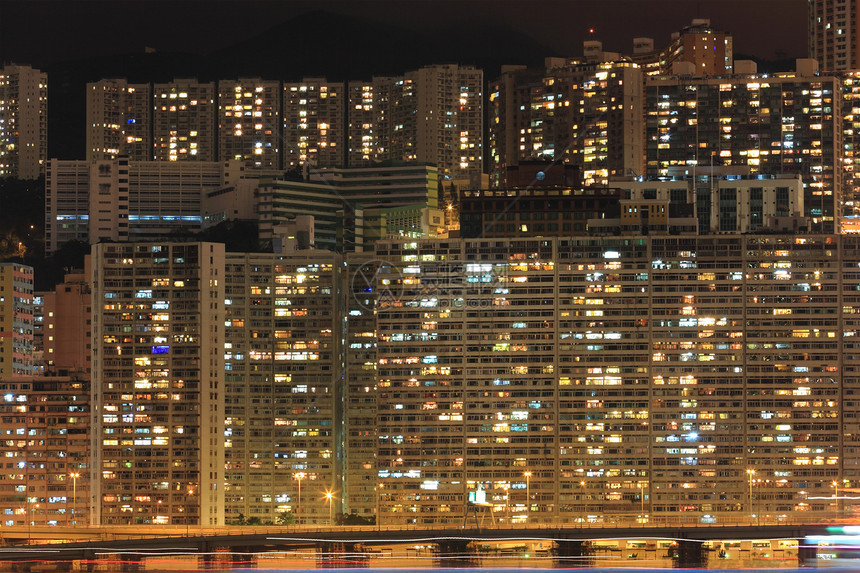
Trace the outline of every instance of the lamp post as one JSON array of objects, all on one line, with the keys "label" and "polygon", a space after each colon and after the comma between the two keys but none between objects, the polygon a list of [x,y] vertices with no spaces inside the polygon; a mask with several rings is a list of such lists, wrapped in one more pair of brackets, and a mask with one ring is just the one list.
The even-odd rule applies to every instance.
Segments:
[{"label": "lamp post", "polygon": [[755,472],[755,469],[747,469],[746,471],[748,475],[749,489],[749,511],[751,522],[754,514],[753,505],[753,495],[752,490]]},{"label": "lamp post", "polygon": [[527,492],[527,497],[526,501],[527,509],[527,518],[530,517],[531,504],[530,499],[530,478],[533,472],[529,471],[524,472],[524,477],[526,478]]},{"label": "lamp post", "polygon": [[588,516],[588,506],[587,499],[584,494],[585,490],[585,480],[580,481],[581,491],[581,495],[583,499],[584,507],[584,521],[587,522]]},{"label": "lamp post", "polygon": [[30,526],[28,529],[28,544],[31,543],[31,528],[33,524],[34,526],[35,520],[35,515],[39,507],[39,503],[32,506],[31,512],[31,516]]},{"label": "lamp post", "polygon": [[297,526],[300,522],[301,506],[301,480],[307,476],[304,472],[298,472],[293,476],[298,482],[297,510],[297,515],[296,522]]},{"label": "lamp post", "polygon": [[831,485],[834,489],[834,495],[835,515],[837,519],[839,516],[839,501],[838,490],[839,482],[834,480]]},{"label": "lamp post", "polygon": [[190,533],[191,505],[190,507],[191,499],[192,494],[193,495],[194,491],[192,487],[189,487],[187,492],[188,496],[187,511],[185,512],[186,530],[186,537],[190,537]]},{"label": "lamp post", "polygon": [[72,526],[76,526],[75,514],[76,500],[76,479],[81,475],[77,472],[73,472],[68,475],[73,479],[73,486],[72,509]]},{"label": "lamp post", "polygon": [[644,486],[642,483],[638,483],[637,486],[639,488],[640,502],[640,516],[644,521]]},{"label": "lamp post", "polygon": [[377,485],[376,492],[376,520],[377,530],[381,529],[380,519],[381,499],[381,491],[384,487],[384,484],[380,482]]},{"label": "lamp post", "polygon": [[330,522],[330,526],[334,526],[333,517],[333,494],[330,490],[325,492],[325,497],[329,505]]}]

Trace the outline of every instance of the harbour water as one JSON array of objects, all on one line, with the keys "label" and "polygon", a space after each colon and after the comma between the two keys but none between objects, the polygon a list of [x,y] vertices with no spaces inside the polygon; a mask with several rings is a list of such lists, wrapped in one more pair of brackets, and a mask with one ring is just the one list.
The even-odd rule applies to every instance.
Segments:
[{"label": "harbour water", "polygon": [[[439,544],[428,538],[425,542],[397,543],[382,545],[361,544],[300,547],[290,550],[255,551],[217,550],[204,553],[179,548],[154,550],[128,548],[121,550],[94,547],[91,560],[66,560],[48,548],[33,547],[32,558],[25,562],[0,561],[0,570],[36,573],[43,571],[142,573],[159,573],[197,571],[219,571],[248,573],[313,571],[390,573],[395,571],[438,572],[516,571],[542,573],[558,570],[625,571],[683,571],[673,555],[673,540],[659,539],[623,540],[609,539],[591,541],[586,556],[561,555],[557,546],[548,541],[510,539],[502,541],[482,541],[469,543],[463,552],[442,551]],[[704,548],[705,568],[716,571],[810,571],[809,567],[801,569],[798,564],[796,542],[760,540],[756,542],[709,542]],[[827,567],[829,571],[859,571],[860,562],[854,566],[824,559],[807,565]]]}]

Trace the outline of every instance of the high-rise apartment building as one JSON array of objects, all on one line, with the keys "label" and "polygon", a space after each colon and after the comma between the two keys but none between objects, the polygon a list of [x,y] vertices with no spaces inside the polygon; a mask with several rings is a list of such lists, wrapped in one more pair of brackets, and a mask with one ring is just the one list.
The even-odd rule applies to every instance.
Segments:
[{"label": "high-rise apartment building", "polygon": [[809,0],[809,57],[817,60],[824,71],[853,70],[860,66],[860,52],[857,39],[860,32],[860,4],[855,0]]},{"label": "high-rise apartment building", "polygon": [[288,170],[297,167],[307,165],[311,167],[344,167],[346,163],[346,108],[347,96],[343,82],[329,82],[324,78],[306,78],[300,82],[283,83],[283,129],[284,139],[283,146],[284,168]]},{"label": "high-rise apartment building", "polygon": [[371,519],[376,512],[375,423],[375,331],[372,288],[374,275],[358,272],[374,256],[366,254],[346,265],[340,254],[310,250],[288,254],[224,254],[222,245],[207,243],[96,244],[93,255],[93,341],[93,524],[189,524],[216,525],[241,520],[325,524],[343,511]]},{"label": "high-rise apartment building", "polygon": [[21,376],[30,376],[34,374],[33,354],[34,350],[34,320],[33,309],[34,281],[33,268],[16,263],[0,263],[0,378],[11,379]]},{"label": "high-rise apartment building", "polygon": [[493,186],[506,187],[506,171],[522,162],[538,160],[564,162],[580,170],[583,185],[606,185],[610,177],[643,173],[643,128],[641,102],[643,75],[638,65],[624,62],[586,63],[576,60],[568,61],[556,58],[548,58],[544,72],[515,67],[504,69],[502,76],[491,85],[489,139],[491,159],[490,173]]},{"label": "high-rise apartment building", "polygon": [[[291,514],[295,524],[329,524],[330,512],[339,514],[344,489],[336,477],[342,475],[343,447],[339,437],[345,404],[341,360],[342,347],[341,258],[330,252],[310,251],[289,256],[257,254],[227,254],[226,266],[224,361],[225,412],[226,514],[228,522],[243,517],[276,523],[282,514]],[[335,496],[325,503],[327,491]]]},{"label": "high-rise apartment building", "polygon": [[223,80],[218,82],[218,117],[219,159],[223,161],[232,160],[242,161],[249,168],[276,169],[281,168],[281,84],[277,81],[265,81],[258,78],[241,78],[237,80]]},{"label": "high-rise apartment building", "polygon": [[0,522],[7,527],[28,525],[45,526],[78,526],[87,524],[89,517],[89,381],[74,372],[71,376],[27,377],[10,378],[0,375],[0,389],[4,395],[0,407],[0,431],[5,436],[0,442],[0,452],[7,465],[0,493]]},{"label": "high-rise apartment building", "polygon": [[509,186],[505,176],[508,168],[515,166],[521,161],[537,158],[551,161],[555,158],[557,145],[560,156],[567,145],[569,127],[567,117],[570,113],[569,104],[564,106],[566,89],[563,83],[548,75],[555,60],[547,60],[547,69],[530,69],[524,66],[502,66],[502,75],[490,84],[488,102],[488,153],[490,157],[490,183],[492,187]]},{"label": "high-rise apartment building", "polygon": [[797,72],[764,75],[756,73],[753,64],[736,62],[735,75],[723,77],[660,76],[646,79],[646,153],[648,177],[668,176],[672,167],[747,166],[753,175],[799,174],[803,180],[805,215],[812,218],[812,231],[831,232],[838,229],[843,197],[843,167],[840,163],[843,144],[841,82],[837,77],[818,75],[813,62],[799,59]]},{"label": "high-rise apartment building", "polygon": [[224,524],[224,250],[223,244],[203,243],[104,243],[93,246],[92,275],[94,312],[92,330],[93,341],[91,479],[93,509],[91,523],[99,525],[126,524],[182,524],[215,526]]},{"label": "high-rise apartment building", "polygon": [[720,75],[731,74],[733,67],[733,47],[732,36],[726,32],[717,30],[712,27],[709,19],[694,19],[690,25],[672,35],[672,42],[661,54],[659,64],[663,71],[670,71],[673,63],[681,61],[693,63],[697,75]]},{"label": "high-rise apartment building", "polygon": [[14,177],[22,179],[37,179],[43,172],[47,156],[47,118],[48,84],[47,74],[27,66],[10,64],[0,68],[0,177]]},{"label": "high-rise apartment building", "polygon": [[255,77],[218,81],[216,94],[214,84],[181,78],[165,84],[130,84],[124,79],[106,79],[87,85],[87,158],[93,160],[128,155],[131,160],[240,160],[249,168],[266,170],[360,166],[386,160],[415,161],[437,164],[443,179],[480,186],[483,156],[483,71],[453,64],[425,67],[397,77],[374,77],[370,82],[329,82],[324,78],[306,78],[300,82],[265,81]]},{"label": "high-rise apartment building", "polygon": [[347,166],[352,167],[362,166],[370,162],[380,161],[389,157],[389,118],[391,111],[389,103],[390,93],[397,80],[387,77],[375,77],[370,81],[349,81],[348,86],[347,121]]},{"label": "high-rise apartment building", "polygon": [[378,489],[381,524],[462,524],[470,494],[483,490],[495,516],[503,522],[587,522],[646,513],[653,516],[684,515],[734,521],[749,515],[831,511],[832,481],[855,488],[858,478],[857,375],[854,310],[860,311],[859,274],[843,271],[860,264],[860,241],[852,236],[783,234],[667,237],[617,237],[391,241],[377,244],[378,412]]},{"label": "high-rise apartment building", "polygon": [[[427,66],[406,74],[403,81],[411,81],[414,86],[414,110],[402,110],[411,113],[412,118],[405,118],[401,128],[404,136],[414,138],[415,156],[416,161],[436,163],[442,180],[466,180],[473,186],[478,186],[481,180],[483,156],[483,71],[473,67],[453,65]],[[395,112],[393,119],[395,132],[401,125],[397,121]]]},{"label": "high-rise apartment building", "polygon": [[113,159],[121,155],[129,156],[132,160],[143,161],[151,160],[153,156],[152,143],[152,115],[151,88],[150,84],[130,84],[125,78],[105,79],[87,84],[86,117],[86,159],[91,160]]},{"label": "high-rise apartment building", "polygon": [[153,131],[154,159],[162,161],[217,161],[215,128],[216,122],[215,84],[213,82],[203,83],[193,79],[177,79],[169,83],[153,84]]},{"label": "high-rise apartment building", "polygon": [[429,66],[394,77],[375,77],[369,82],[351,81],[348,85],[348,110],[346,135],[349,166],[356,167],[369,162],[389,159],[437,164],[442,181],[454,180],[478,187],[481,182],[483,154],[483,71],[472,67],[453,65]]},{"label": "high-rise apartment building", "polygon": [[574,90],[570,102],[573,107],[572,140],[564,153],[570,156],[569,162],[581,170],[583,185],[605,184],[612,175],[641,174],[644,142],[641,108],[642,72],[634,64],[620,63],[601,64],[580,85],[579,90]]},{"label": "high-rise apartment building", "polygon": [[379,262],[373,253],[351,253],[346,258],[345,272],[342,277],[343,293],[342,297],[346,324],[344,381],[346,397],[344,416],[339,421],[345,460],[341,480],[345,511],[363,517],[377,519],[380,490],[376,462],[377,440],[377,410],[376,406],[377,390],[376,316],[375,312],[377,292],[375,281],[379,268]]}]

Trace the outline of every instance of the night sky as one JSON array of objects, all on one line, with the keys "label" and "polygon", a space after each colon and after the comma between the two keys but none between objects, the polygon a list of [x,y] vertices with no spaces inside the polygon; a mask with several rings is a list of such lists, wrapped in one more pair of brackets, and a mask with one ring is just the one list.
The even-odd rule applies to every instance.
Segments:
[{"label": "night sky", "polygon": [[443,32],[451,24],[462,25],[481,20],[499,22],[535,40],[560,55],[575,56],[582,54],[582,42],[591,27],[607,51],[632,52],[632,38],[642,36],[653,37],[658,48],[668,45],[671,33],[690,23],[694,17],[710,18],[714,27],[733,33],[735,53],[773,60],[807,56],[806,0],[410,0],[274,1],[140,0],[84,1],[0,0],[0,61],[45,67],[58,62],[92,56],[141,52],[147,46],[163,51],[205,54],[257,36],[266,29],[308,11],[317,9],[408,28]]}]

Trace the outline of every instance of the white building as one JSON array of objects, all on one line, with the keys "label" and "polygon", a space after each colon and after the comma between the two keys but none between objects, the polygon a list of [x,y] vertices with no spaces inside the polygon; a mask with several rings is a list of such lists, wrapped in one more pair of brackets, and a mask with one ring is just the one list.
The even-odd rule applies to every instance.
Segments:
[{"label": "white building", "polygon": [[802,230],[798,227],[809,228],[810,222],[804,218],[804,202],[803,181],[799,175],[749,175],[747,168],[711,168],[704,167],[697,169],[680,169],[680,174],[660,180],[642,180],[631,178],[622,178],[610,180],[609,187],[623,189],[626,199],[662,201],[674,206],[688,205],[693,208],[685,215],[698,218],[698,234],[745,233],[766,230]]},{"label": "white building", "polygon": [[181,233],[195,233],[203,229],[204,202],[207,193],[229,184],[238,184],[244,173],[240,162],[171,161],[131,161],[121,158],[88,162],[51,159],[48,165],[46,183],[46,252],[50,253],[69,240],[83,240],[93,244],[100,241],[155,240]]}]

